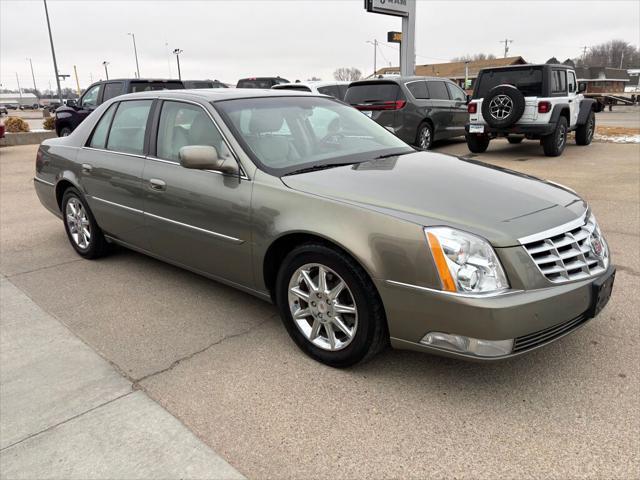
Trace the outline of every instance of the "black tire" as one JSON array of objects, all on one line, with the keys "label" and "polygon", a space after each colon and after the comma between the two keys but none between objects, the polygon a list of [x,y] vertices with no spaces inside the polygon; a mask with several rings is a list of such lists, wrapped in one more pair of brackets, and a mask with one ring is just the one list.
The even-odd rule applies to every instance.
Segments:
[{"label": "black tire", "polygon": [[506,128],[516,123],[521,117],[524,112],[525,106],[525,99],[522,93],[515,87],[511,85],[498,85],[489,91],[489,92],[483,100],[481,109],[484,120],[492,127],[497,128]]},{"label": "black tire", "polygon": [[[79,255],[87,259],[95,259],[103,256],[108,253],[109,245],[105,238],[84,198],[77,189],[70,187],[64,192],[62,201],[61,208],[65,230],[70,243]],[[87,242],[87,246],[81,246],[73,237],[71,223],[67,216],[68,204],[71,202],[79,202],[86,213],[86,217],[89,224],[90,237]]]},{"label": "black tire", "polygon": [[490,142],[490,138],[485,135],[467,134],[465,136],[468,148],[473,153],[482,153],[486,151],[488,147]]},{"label": "black tire", "polygon": [[595,130],[596,122],[595,116],[593,111],[590,111],[584,124],[578,126],[576,130],[575,135],[576,144],[585,146],[591,144]]},{"label": "black tire", "polygon": [[566,117],[560,116],[553,133],[549,135],[544,136],[541,140],[545,156],[553,157],[560,156],[563,152],[567,142],[568,124]]},{"label": "black tire", "polygon": [[520,136],[515,136],[517,137],[511,136],[510,136],[506,138],[510,144],[520,144],[524,139],[524,137]]},{"label": "black tire", "polygon": [[428,122],[422,122],[417,131],[415,145],[418,148],[425,151],[430,149],[433,144],[433,129]]},{"label": "black tire", "polygon": [[71,128],[68,126],[65,126],[61,127],[58,133],[59,138],[60,137],[64,137],[69,136],[72,132]]},{"label": "black tire", "polygon": [[[276,281],[276,302],[283,322],[290,336],[303,352],[318,361],[336,368],[344,368],[369,359],[384,349],[389,344],[389,338],[383,305],[372,282],[366,272],[350,257],[344,253],[322,244],[310,243],[295,247],[286,257],[281,264]],[[294,321],[289,304],[289,283],[298,268],[308,264],[320,264],[334,271],[347,285],[357,308],[358,323],[352,340],[343,349],[331,351],[323,349],[315,345],[303,334]]]}]

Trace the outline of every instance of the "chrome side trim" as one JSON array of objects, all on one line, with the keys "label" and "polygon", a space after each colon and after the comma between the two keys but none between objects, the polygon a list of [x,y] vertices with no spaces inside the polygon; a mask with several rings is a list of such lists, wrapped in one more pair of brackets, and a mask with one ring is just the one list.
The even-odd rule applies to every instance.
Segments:
[{"label": "chrome side trim", "polygon": [[522,245],[546,239],[566,232],[582,226],[587,223],[587,217],[589,210],[587,209],[579,218],[562,225],[538,233],[523,237],[518,239],[519,243]]},{"label": "chrome side trim", "polygon": [[[179,163],[172,161],[166,160],[151,156],[147,156],[146,159],[152,161],[172,165],[178,167],[182,167]],[[236,178],[239,176],[234,173],[230,173],[214,170],[200,170],[202,171],[215,174]],[[245,173],[240,164],[236,161],[240,169],[240,178],[246,180],[250,180],[248,176]]]},{"label": "chrome side trim", "polygon": [[244,240],[222,234],[191,225],[180,222],[164,217],[153,214],[148,212],[144,212],[144,215],[152,218],[190,229],[213,236],[217,238],[231,242],[236,244],[240,244],[244,243]]},{"label": "chrome side trim", "polygon": [[142,214],[144,212],[141,210],[137,209],[123,205],[113,202],[97,197],[93,196],[89,196],[91,198],[102,203],[117,207],[136,213]]},{"label": "chrome side trim", "polygon": [[397,286],[427,292],[440,294],[457,297],[478,299],[495,297],[515,294],[523,292],[523,290],[507,289],[494,292],[473,294],[471,293],[451,292],[442,290],[405,283],[391,280],[385,280],[385,283],[393,286]]},{"label": "chrome side trim", "polygon": [[49,182],[42,179],[36,176],[34,177],[33,178],[34,182],[42,183],[43,184],[53,187],[54,185],[54,183]]},{"label": "chrome side trim", "polygon": [[94,147],[82,146],[81,148],[83,149],[101,152],[119,155],[126,156],[134,157],[143,159],[147,158],[143,155],[130,153],[122,152],[111,150],[95,148]]}]

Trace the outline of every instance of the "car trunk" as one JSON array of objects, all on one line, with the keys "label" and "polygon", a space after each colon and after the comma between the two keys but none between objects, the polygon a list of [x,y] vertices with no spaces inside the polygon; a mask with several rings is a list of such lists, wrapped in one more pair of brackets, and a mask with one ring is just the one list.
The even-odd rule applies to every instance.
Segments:
[{"label": "car trunk", "polygon": [[401,110],[406,103],[405,98],[399,85],[393,81],[382,81],[355,83],[350,85],[345,96],[345,102],[350,104],[378,123],[394,132],[401,123]]}]

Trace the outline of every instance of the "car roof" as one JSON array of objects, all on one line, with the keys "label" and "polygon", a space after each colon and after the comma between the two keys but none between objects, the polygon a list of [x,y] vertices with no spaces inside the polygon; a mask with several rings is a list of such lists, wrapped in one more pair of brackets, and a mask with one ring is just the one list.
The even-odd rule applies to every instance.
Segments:
[{"label": "car roof", "polygon": [[427,80],[430,81],[442,81],[451,82],[451,80],[445,77],[423,76],[396,76],[392,77],[373,78],[355,81],[350,84],[350,86],[361,85],[365,85],[371,83],[389,83],[404,84],[413,81]]},{"label": "car roof", "polygon": [[559,68],[571,70],[574,70],[574,67],[570,65],[560,64],[523,64],[519,65],[514,65],[495,67],[487,67],[480,70],[481,71],[507,70],[523,69],[523,70],[531,68]]},{"label": "car roof", "polygon": [[308,96],[327,98],[325,95],[321,95],[310,92],[283,89],[279,90],[263,89],[253,89],[231,88],[225,89],[217,88],[203,89],[163,90],[131,93],[113,98],[120,100],[140,98],[162,98],[169,97],[175,99],[193,100],[196,99],[207,102],[213,102],[239,99],[252,98],[285,97]]},{"label": "car roof", "polygon": [[283,83],[273,87],[275,88],[282,88],[290,86],[306,86],[318,88],[319,87],[337,85],[347,85],[353,82],[349,81],[302,81],[298,82]]}]

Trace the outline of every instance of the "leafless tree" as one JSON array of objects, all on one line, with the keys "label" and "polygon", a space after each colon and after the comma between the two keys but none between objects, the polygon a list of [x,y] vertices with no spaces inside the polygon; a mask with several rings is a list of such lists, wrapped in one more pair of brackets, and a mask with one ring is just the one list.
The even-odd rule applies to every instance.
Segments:
[{"label": "leafless tree", "polygon": [[362,72],[358,69],[354,67],[340,67],[335,70],[333,74],[335,80],[342,81],[354,81],[358,80],[362,78]]},{"label": "leafless tree", "polygon": [[608,42],[590,47],[585,54],[574,59],[577,66],[594,66],[620,68],[637,68],[640,63],[640,50],[635,46],[623,40],[613,40]]},{"label": "leafless tree", "polygon": [[452,58],[451,61],[454,62],[477,61],[484,60],[489,60],[497,58],[492,54],[478,53],[472,55],[468,54],[461,56]]}]

